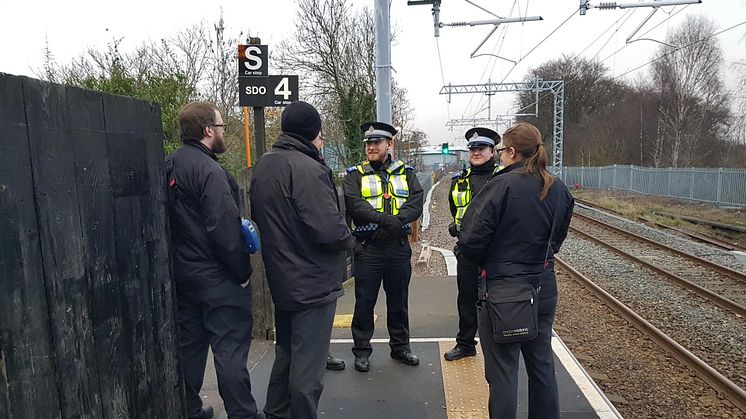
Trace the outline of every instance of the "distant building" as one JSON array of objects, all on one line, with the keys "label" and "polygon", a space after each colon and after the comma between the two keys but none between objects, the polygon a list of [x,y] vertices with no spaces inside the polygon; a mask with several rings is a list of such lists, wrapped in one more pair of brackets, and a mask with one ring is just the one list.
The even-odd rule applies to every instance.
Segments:
[{"label": "distant building", "polygon": [[464,146],[457,146],[449,145],[448,151],[445,155],[442,151],[441,145],[423,147],[415,153],[419,171],[435,171],[444,166],[448,170],[456,170],[465,166],[468,162],[468,149]]}]

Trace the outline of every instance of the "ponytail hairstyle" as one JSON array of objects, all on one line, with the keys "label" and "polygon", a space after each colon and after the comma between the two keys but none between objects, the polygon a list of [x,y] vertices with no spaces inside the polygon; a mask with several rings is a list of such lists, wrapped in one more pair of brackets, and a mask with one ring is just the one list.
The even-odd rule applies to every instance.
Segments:
[{"label": "ponytail hairstyle", "polygon": [[524,164],[523,172],[529,174],[535,174],[541,177],[543,181],[543,187],[539,195],[541,202],[545,199],[554,180],[546,169],[548,158],[546,151],[543,145],[542,137],[540,132],[534,125],[527,123],[520,123],[506,130],[502,137],[502,142],[504,147],[511,147],[515,149],[516,154],[523,156]]}]

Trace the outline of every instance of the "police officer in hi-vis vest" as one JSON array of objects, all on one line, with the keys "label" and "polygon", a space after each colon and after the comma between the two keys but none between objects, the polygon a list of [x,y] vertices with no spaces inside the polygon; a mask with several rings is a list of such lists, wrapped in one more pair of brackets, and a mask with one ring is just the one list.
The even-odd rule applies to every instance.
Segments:
[{"label": "police officer in hi-vis vest", "polygon": [[[465,135],[468,142],[470,167],[454,174],[449,192],[449,201],[451,213],[454,218],[448,229],[452,237],[458,237],[460,229],[461,220],[471,200],[482,188],[491,176],[501,168],[495,158],[495,144],[500,141],[500,137],[494,130],[478,127],[469,129]],[[457,303],[459,318],[459,330],[456,339],[457,343],[455,347],[444,354],[444,358],[449,361],[457,360],[464,357],[476,355],[477,310],[476,305],[478,298],[477,284],[478,266],[459,251],[458,247],[454,248],[457,258],[457,282],[458,292]]]},{"label": "police officer in hi-vis vest", "polygon": [[408,290],[411,274],[411,249],[408,241],[409,225],[420,217],[423,207],[423,190],[414,173],[414,169],[399,160],[392,160],[389,152],[396,129],[389,124],[378,122],[370,122],[362,125],[367,160],[348,168],[343,184],[347,216],[354,222],[357,241],[355,249],[354,271],[355,281],[355,305],[352,323],[352,333],[354,340],[355,369],[362,372],[369,371],[369,357],[373,351],[370,341],[374,331],[374,309],[382,281],[386,297],[387,313],[386,317],[389,335],[390,356],[408,365],[419,365],[419,359],[411,351],[409,341]]}]

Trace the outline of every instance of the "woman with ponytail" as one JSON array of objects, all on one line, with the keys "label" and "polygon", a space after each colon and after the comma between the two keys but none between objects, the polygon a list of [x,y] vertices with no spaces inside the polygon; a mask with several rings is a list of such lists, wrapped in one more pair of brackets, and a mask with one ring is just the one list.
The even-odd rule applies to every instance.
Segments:
[{"label": "woman with ponytail", "polygon": [[480,341],[485,360],[485,372],[490,390],[489,404],[490,418],[515,418],[517,406],[517,380],[519,356],[522,352],[528,376],[529,418],[559,418],[558,393],[551,344],[552,325],[557,301],[557,291],[554,267],[554,253],[558,252],[566,236],[574,205],[574,199],[562,181],[551,176],[546,167],[548,158],[539,130],[531,124],[520,123],[505,131],[500,146],[496,150],[504,168],[492,177],[470,204],[463,219],[458,245],[463,253],[477,262],[481,268],[480,296],[486,296],[486,289],[492,293],[509,282],[513,284],[523,282],[531,284],[538,298],[538,334],[534,339],[500,344],[493,337],[493,325],[485,300],[479,310],[478,317]]}]

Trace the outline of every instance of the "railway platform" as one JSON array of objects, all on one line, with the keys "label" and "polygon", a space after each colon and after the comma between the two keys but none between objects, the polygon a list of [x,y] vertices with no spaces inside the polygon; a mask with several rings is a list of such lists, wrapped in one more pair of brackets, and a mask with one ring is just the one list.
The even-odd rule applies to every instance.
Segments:
[{"label": "railway platform", "polygon": [[[319,417],[364,419],[369,418],[433,418],[456,419],[487,418],[487,384],[484,378],[483,357],[478,346],[478,356],[451,362],[443,360],[442,354],[453,347],[458,320],[455,301],[456,283],[454,276],[434,276],[430,277],[413,277],[410,286],[410,322],[412,349],[420,358],[420,365],[416,367],[407,366],[391,359],[389,355],[385,313],[385,296],[381,290],[376,308],[376,330],[374,336],[370,370],[367,374],[354,371],[353,364],[352,343],[349,324],[354,305],[354,293],[351,287],[339,301],[331,343],[332,354],[345,360],[347,367],[344,371],[326,371],[325,386],[319,409]],[[560,395],[561,418],[616,418],[620,415],[558,337],[554,336],[553,344]],[[252,345],[250,365],[253,393],[260,408],[264,406],[268,379],[274,358],[274,344],[266,341],[255,341]],[[202,394],[206,402],[215,408],[216,418],[227,418],[218,394],[213,366],[209,363]],[[518,418],[527,417],[527,388],[525,371],[522,366],[519,375]]]}]

